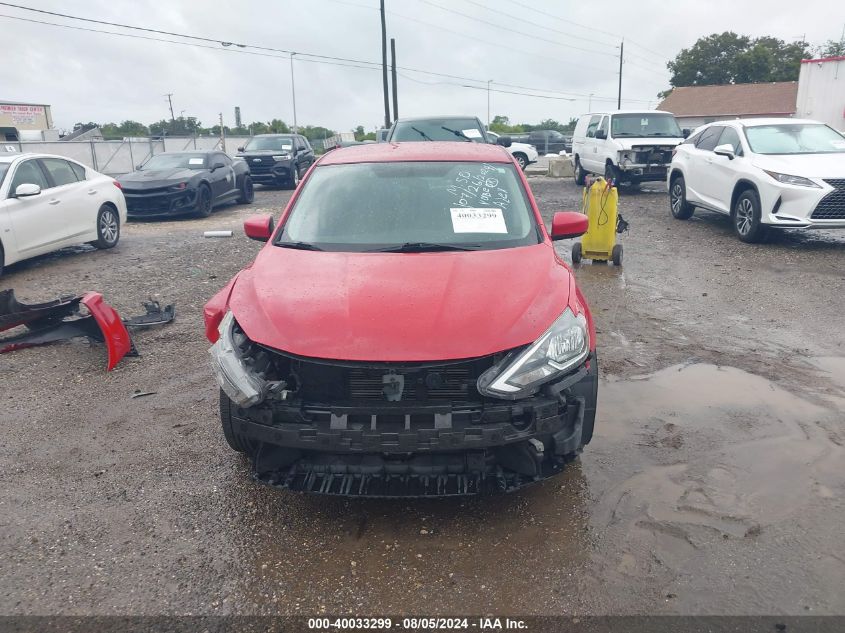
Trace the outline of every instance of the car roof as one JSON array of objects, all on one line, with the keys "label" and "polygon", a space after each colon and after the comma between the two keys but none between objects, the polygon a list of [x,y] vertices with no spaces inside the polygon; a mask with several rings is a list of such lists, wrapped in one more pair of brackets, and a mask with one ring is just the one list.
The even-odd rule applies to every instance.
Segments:
[{"label": "car roof", "polygon": [[321,165],[380,162],[443,161],[466,162],[486,162],[509,163],[513,160],[504,147],[485,143],[467,142],[437,141],[433,142],[391,142],[360,145],[336,149],[324,155],[320,161]]},{"label": "car roof", "polygon": [[[769,118],[760,118],[738,119],[724,122],[734,122],[742,125],[748,127],[763,125],[784,124],[823,124],[822,122],[814,120],[783,117],[771,117]],[[718,121],[713,123],[719,123]]]},{"label": "car roof", "polygon": [[478,120],[478,117],[473,115],[430,115],[428,116],[404,117],[396,120],[396,123],[405,122],[430,120],[453,119],[465,119]]},{"label": "car roof", "polygon": [[663,114],[674,115],[671,112],[658,110],[608,110],[604,111],[596,111],[580,115],[583,117],[601,115],[630,114],[642,115],[647,114]]},{"label": "car roof", "polygon": [[50,154],[27,152],[22,153],[12,152],[7,153],[0,153],[0,162],[11,162],[18,159],[29,158],[56,158],[70,161],[81,164],[78,160],[64,156]]},{"label": "car roof", "polygon": [[264,134],[257,134],[253,137],[280,137],[297,136],[301,136],[296,133],[266,133]]}]

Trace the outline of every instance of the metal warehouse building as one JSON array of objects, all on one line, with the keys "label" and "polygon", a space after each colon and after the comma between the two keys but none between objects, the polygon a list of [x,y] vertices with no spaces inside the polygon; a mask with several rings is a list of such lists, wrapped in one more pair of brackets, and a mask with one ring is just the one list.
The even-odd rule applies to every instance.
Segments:
[{"label": "metal warehouse building", "polygon": [[845,131],[845,56],[803,60],[801,65],[797,98],[797,116],[821,121],[841,131]]}]

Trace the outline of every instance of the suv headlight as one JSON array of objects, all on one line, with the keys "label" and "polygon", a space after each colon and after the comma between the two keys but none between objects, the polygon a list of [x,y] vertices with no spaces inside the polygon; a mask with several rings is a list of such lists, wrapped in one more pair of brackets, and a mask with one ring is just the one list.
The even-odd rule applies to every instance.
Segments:
[{"label": "suv headlight", "polygon": [[274,155],[271,157],[276,161],[282,161],[289,160],[292,156],[288,153],[282,153],[284,154]]},{"label": "suv headlight", "polygon": [[218,340],[210,349],[212,369],[221,388],[235,403],[242,407],[249,407],[264,401],[266,382],[249,369],[244,360],[234,333],[235,320],[232,312],[228,311],[220,323],[219,330],[220,336]]},{"label": "suv headlight", "polygon": [[766,170],[762,170],[772,178],[784,184],[813,188],[821,188],[820,186],[807,178],[798,176],[779,173]]},{"label": "suv headlight", "polygon": [[542,385],[564,375],[582,363],[589,354],[590,345],[586,319],[583,314],[575,315],[568,307],[555,321],[548,330],[526,349],[517,355],[508,355],[503,361],[487,370],[478,378],[477,385],[479,392],[485,395],[498,398],[511,399],[523,398],[537,392]]}]

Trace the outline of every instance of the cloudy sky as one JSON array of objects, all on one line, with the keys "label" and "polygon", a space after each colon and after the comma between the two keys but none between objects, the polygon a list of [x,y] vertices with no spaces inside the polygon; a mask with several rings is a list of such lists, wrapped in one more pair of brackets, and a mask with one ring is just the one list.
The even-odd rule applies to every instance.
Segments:
[{"label": "cloudy sky", "polygon": [[[76,121],[117,122],[128,118],[146,123],[170,117],[165,93],[172,93],[174,115],[196,116],[206,125],[213,125],[221,111],[226,125],[234,124],[234,107],[240,105],[244,122],[277,118],[293,123],[289,54],[259,48],[295,51],[296,122],[348,130],[359,124],[372,130],[384,119],[380,67],[359,62],[381,62],[381,48],[378,0],[253,0],[237,2],[209,0],[11,0],[15,5],[215,40],[210,42],[109,26],[0,5],[3,58],[0,64],[0,100],[51,104],[56,128],[71,128]],[[715,0],[567,2],[552,0],[386,0],[388,37],[396,38],[399,73],[399,115],[468,113],[487,119],[487,80],[491,80],[491,116],[505,115],[515,122],[554,118],[562,121],[592,109],[615,107],[618,75],[618,44],[624,35],[626,59],[623,69],[623,108],[655,107],[657,93],[669,86],[665,63],[701,36],[726,30],[817,43],[840,37],[845,19],[845,9],[833,16],[831,0],[782,1],[778,0]],[[88,29],[133,35],[129,37],[77,29]],[[221,46],[222,41],[249,46]]]}]

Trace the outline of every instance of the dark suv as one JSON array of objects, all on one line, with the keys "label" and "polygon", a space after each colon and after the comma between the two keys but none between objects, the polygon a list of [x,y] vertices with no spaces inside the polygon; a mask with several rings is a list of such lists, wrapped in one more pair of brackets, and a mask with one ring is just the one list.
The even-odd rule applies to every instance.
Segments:
[{"label": "dark suv", "polygon": [[316,160],[313,150],[306,138],[298,134],[263,134],[252,137],[244,147],[238,148],[238,157],[243,159],[249,167],[252,181],[266,185],[296,187],[301,177]]},{"label": "dark suv", "polygon": [[511,137],[514,142],[523,142],[533,145],[541,155],[552,153],[557,154],[562,151],[569,153],[572,151],[572,136],[566,136],[555,130],[535,130],[528,133],[520,134],[512,134]]}]

